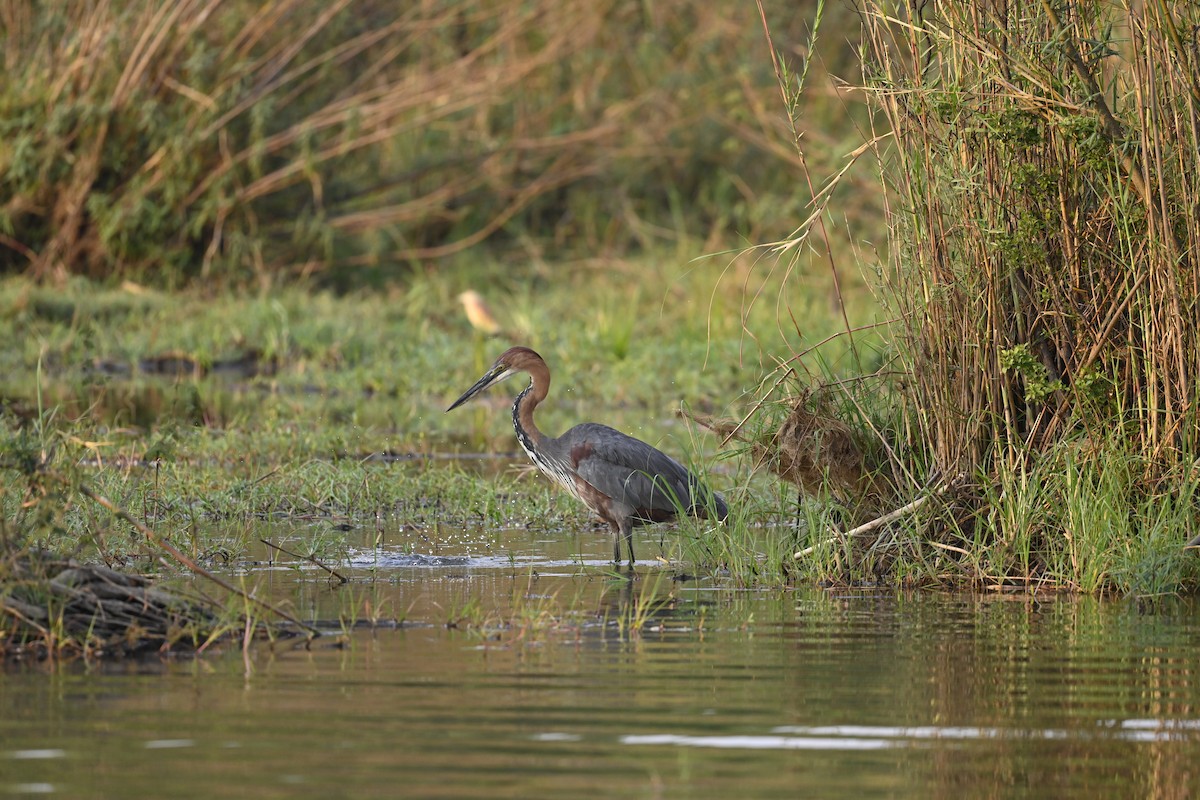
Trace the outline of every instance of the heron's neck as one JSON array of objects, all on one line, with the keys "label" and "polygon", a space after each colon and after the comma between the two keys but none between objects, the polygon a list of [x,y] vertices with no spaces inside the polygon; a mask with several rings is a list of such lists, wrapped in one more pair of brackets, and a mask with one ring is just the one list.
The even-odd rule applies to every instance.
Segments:
[{"label": "heron's neck", "polygon": [[530,385],[517,396],[512,408],[513,425],[522,446],[528,452],[532,452],[533,446],[542,442],[544,435],[537,426],[534,420],[534,411],[541,401],[545,399],[548,389],[546,384],[534,377],[531,381]]}]

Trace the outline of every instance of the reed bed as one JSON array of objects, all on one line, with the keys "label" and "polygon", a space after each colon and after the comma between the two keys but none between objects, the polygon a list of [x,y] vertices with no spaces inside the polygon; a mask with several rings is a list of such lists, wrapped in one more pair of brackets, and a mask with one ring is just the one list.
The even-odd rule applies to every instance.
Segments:
[{"label": "reed bed", "polygon": [[890,260],[882,295],[900,321],[895,329],[898,414],[921,484],[961,486],[916,523],[921,536],[979,584],[1038,583],[1093,591],[1110,588],[1149,593],[1195,584],[1197,569],[1180,550],[1196,521],[1197,396],[1200,359],[1200,58],[1195,38],[1200,12],[1194,4],[1089,1],[1064,4],[870,2],[864,12],[864,81],[892,138],[877,149],[888,198]]},{"label": "reed bed", "polygon": [[171,287],[199,279],[239,283],[320,274],[349,285],[447,258],[484,242],[532,257],[620,254],[688,236],[723,246],[740,236],[760,236],[786,225],[798,202],[788,178],[798,163],[779,135],[769,64],[745,55],[759,46],[754,8],[725,9],[689,0],[638,6],[612,0],[516,3],[458,0],[400,5],[370,0],[255,2],[251,0],[138,0],[134,2],[53,5],[7,0],[0,4],[0,43],[5,74],[0,87],[0,272],[23,271],[44,281],[74,275],[131,277]]}]

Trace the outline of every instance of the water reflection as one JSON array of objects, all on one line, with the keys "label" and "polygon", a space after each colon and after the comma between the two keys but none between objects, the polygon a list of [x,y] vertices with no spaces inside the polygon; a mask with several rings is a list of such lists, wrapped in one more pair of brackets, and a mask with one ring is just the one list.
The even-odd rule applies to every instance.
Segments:
[{"label": "water reflection", "polygon": [[[705,582],[675,582],[669,570],[643,566],[634,581],[617,578],[603,565],[606,537],[562,541],[559,550],[518,532],[498,554],[445,562],[391,563],[392,551],[347,569],[353,581],[339,589],[302,568],[260,574],[261,588],[316,620],[371,606],[398,625],[317,640],[309,650],[287,641],[253,650],[248,671],[236,651],[199,660],[11,671],[0,676],[0,792],[79,795],[434,796],[816,796],[897,797],[1122,796],[1188,797],[1197,793],[1193,754],[1200,751],[1196,647],[1200,616],[1190,601],[1170,601],[1148,615],[1132,603],[1093,600],[917,595],[872,591],[736,592]],[[447,627],[473,604],[481,619]]]}]

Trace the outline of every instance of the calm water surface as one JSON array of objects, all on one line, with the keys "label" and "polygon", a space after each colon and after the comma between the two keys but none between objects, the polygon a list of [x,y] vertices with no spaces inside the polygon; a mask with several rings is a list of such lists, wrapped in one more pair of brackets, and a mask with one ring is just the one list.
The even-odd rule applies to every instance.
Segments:
[{"label": "calm water surface", "polygon": [[[0,674],[0,794],[75,797],[1027,797],[1200,797],[1200,681],[1197,676],[1200,612],[1191,602],[1171,601],[1148,611],[1134,602],[895,593],[871,590],[736,592],[703,581],[675,582],[660,565],[642,565],[632,583],[606,575],[607,536],[553,537],[522,531],[479,543],[392,541],[380,550],[357,550],[347,568],[353,583],[334,590],[311,569],[254,572],[264,589],[314,619],[334,619],[353,607],[404,620],[403,626],[321,638],[309,650],[289,642],[177,661],[11,669]],[[654,539],[644,539],[638,552],[654,553]],[[517,620],[511,627],[494,627],[501,616]]]}]

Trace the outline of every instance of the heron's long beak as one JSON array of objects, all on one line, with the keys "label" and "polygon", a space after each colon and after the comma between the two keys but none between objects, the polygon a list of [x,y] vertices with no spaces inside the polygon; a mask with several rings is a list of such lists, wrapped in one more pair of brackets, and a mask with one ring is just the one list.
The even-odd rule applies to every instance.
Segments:
[{"label": "heron's long beak", "polygon": [[476,395],[492,385],[516,373],[502,364],[496,364],[446,410],[447,413],[464,404]]}]

